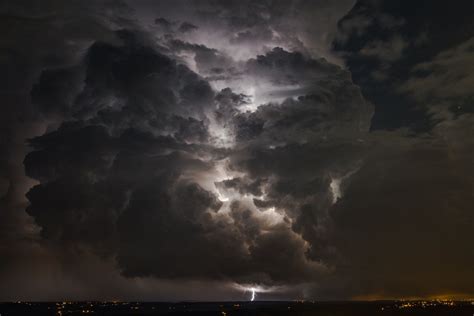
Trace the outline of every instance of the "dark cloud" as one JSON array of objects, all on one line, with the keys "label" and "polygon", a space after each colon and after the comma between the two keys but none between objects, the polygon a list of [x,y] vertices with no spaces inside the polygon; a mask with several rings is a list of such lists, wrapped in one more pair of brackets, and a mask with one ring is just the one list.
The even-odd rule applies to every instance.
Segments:
[{"label": "dark cloud", "polygon": [[167,37],[173,37],[173,35],[179,35],[176,33],[181,33],[185,34],[190,33],[200,28],[199,27],[191,23],[185,21],[181,22],[167,19],[163,17],[159,17],[154,20],[154,24],[157,26],[159,31],[163,33]]},{"label": "dark cloud", "polygon": [[[54,243],[80,245],[102,256],[117,256],[118,266],[125,276],[230,280],[243,283],[262,282],[269,285],[302,282],[308,278],[314,278],[325,269],[323,264],[307,259],[305,241],[292,230],[288,219],[278,222],[285,217],[283,209],[275,214],[258,211],[250,198],[247,202],[232,198],[227,212],[217,212],[224,206],[217,193],[209,190],[203,177],[217,172],[219,161],[218,148],[206,147],[212,117],[222,124],[232,123],[239,115],[239,107],[250,102],[248,96],[225,89],[215,95],[207,83],[197,75],[146,45],[131,33],[120,32],[121,45],[93,43],[84,59],[84,83],[74,99],[67,95],[48,94],[48,81],[59,82],[62,75],[69,77],[69,71],[58,71],[40,79],[35,95],[39,107],[59,99],[75,100],[60,111],[69,112],[65,117],[77,121],[63,124],[57,129],[29,141],[34,150],[24,159],[27,175],[41,182],[27,193],[30,205],[26,210],[42,228],[41,236]],[[216,189],[235,189],[240,194],[254,193],[261,196],[260,180],[245,180],[253,182],[238,189],[238,180],[223,180]],[[298,123],[287,110],[283,104],[280,121],[287,119],[290,126]],[[277,261],[269,256],[277,245],[283,253]],[[264,130],[276,137],[278,125]],[[292,106],[305,112],[303,103]],[[283,55],[282,60],[289,59],[291,64],[291,55]],[[275,170],[264,171],[271,177]],[[289,265],[293,268],[290,274],[285,267]],[[259,135],[250,135],[250,142]],[[327,104],[337,101],[328,99]],[[331,84],[324,89],[333,89]]]},{"label": "dark cloud", "polygon": [[337,75],[337,72],[342,71],[338,66],[328,63],[325,59],[316,60],[306,57],[299,52],[288,52],[281,48],[277,47],[264,55],[259,55],[256,59],[252,59],[247,62],[247,71],[251,74],[259,76],[264,76],[278,85],[295,84],[318,78],[318,76],[322,76],[327,77],[328,73],[333,72]]},{"label": "dark cloud", "polygon": [[142,1],[138,4],[133,4],[142,23],[147,25],[153,24],[157,16],[162,17],[169,21],[179,21],[192,24],[198,27],[191,32],[173,34],[177,38],[195,43],[201,43],[209,47],[215,48],[241,61],[252,57],[274,47],[279,46],[289,50],[296,50],[314,56],[323,56],[332,61],[342,62],[330,50],[331,43],[337,32],[336,23],[353,5],[354,0],[328,1],[304,1],[300,2],[276,1],[227,1],[223,3],[216,1],[187,1],[179,0],[170,5],[165,2]]},{"label": "dark cloud", "polygon": [[233,62],[230,57],[215,49],[199,44],[193,44],[179,40],[180,39],[172,39],[168,44],[173,51],[178,53],[183,52],[190,52],[194,53],[193,61],[195,61],[197,69],[200,73],[204,75],[208,74],[216,69],[228,68],[232,66]]},{"label": "dark cloud", "polygon": [[263,181],[261,179],[254,181],[248,178],[240,178],[235,178],[229,179],[218,183],[217,182],[218,188],[221,187],[225,189],[232,189],[236,190],[242,194],[249,193],[255,196],[260,196],[263,194],[262,189],[262,185]]},{"label": "dark cloud", "polygon": [[172,22],[168,21],[168,20],[162,17],[155,19],[155,24],[156,24],[168,30],[172,27]]},{"label": "dark cloud", "polygon": [[[376,57],[382,61],[389,62],[393,62],[402,57],[403,50],[406,48],[407,44],[401,37],[394,37],[386,41],[376,41],[372,42],[360,50],[360,54],[364,56],[370,56]],[[377,73],[372,74],[376,75]]]},{"label": "dark cloud", "polygon": [[322,59],[318,60],[308,59],[297,53],[289,53],[279,48],[275,48],[267,54],[248,61],[248,72],[271,81],[278,85],[298,84],[301,88],[297,90],[300,95],[295,98],[288,98],[280,104],[261,105],[254,113],[242,113],[236,117],[238,138],[245,139],[253,139],[257,136],[268,145],[276,145],[290,143],[297,143],[316,142],[349,137],[356,139],[358,134],[362,137],[367,132],[371,115],[371,105],[364,100],[358,87],[351,82],[350,74],[337,66],[333,65]]},{"label": "dark cloud", "polygon": [[234,117],[240,113],[240,108],[251,103],[251,97],[242,93],[237,94],[233,92],[230,88],[223,89],[217,94],[215,99],[217,104],[216,115],[216,120],[220,122],[229,128],[232,128],[232,122]]},{"label": "dark cloud", "polygon": [[373,130],[408,128],[416,132],[427,132],[436,124],[437,118],[433,118],[426,105],[409,98],[399,92],[399,86],[405,86],[407,81],[411,82],[413,75],[413,69],[416,65],[429,62],[442,52],[456,47],[469,40],[474,35],[474,26],[470,17],[474,11],[471,1],[460,1],[447,12],[445,5],[442,1],[427,2],[423,1],[416,5],[407,3],[400,5],[382,1],[358,1],[351,11],[339,22],[340,35],[334,46],[337,51],[346,56],[347,64],[353,75],[356,84],[360,85],[365,96],[376,105],[372,126]]},{"label": "dark cloud", "polygon": [[[186,115],[202,116],[203,110],[199,108],[207,105],[212,97],[212,90],[196,75],[162,55],[138,44],[128,36],[123,46],[115,46],[99,43],[92,45],[85,59],[86,78],[83,89],[74,99],[67,117],[84,117],[89,120],[63,124],[58,130],[33,139],[30,143],[35,150],[25,158],[26,174],[42,182],[26,195],[32,204],[27,210],[43,228],[42,234],[49,239],[84,242],[95,247],[104,242],[109,251],[114,247],[105,241],[114,238],[116,221],[131,189],[128,185],[134,185],[134,177],[122,179],[114,164],[121,164],[128,151],[157,154],[187,146],[186,141],[204,141],[208,137],[203,122]],[[162,162],[158,157],[142,161],[146,165],[155,162],[160,166]],[[61,75],[69,76],[67,72],[56,71],[54,81],[61,82]],[[38,90],[48,92],[45,87],[39,85]],[[110,104],[109,100],[121,100],[116,104]],[[109,172],[114,172],[114,179],[109,179]],[[144,84],[145,77],[150,80],[149,84]],[[150,129],[154,130],[157,135],[150,134]],[[141,163],[131,160],[128,164]],[[53,194],[57,199],[47,198]],[[55,101],[56,97],[47,100]],[[140,174],[136,168],[135,173]]]},{"label": "dark cloud", "polygon": [[192,24],[188,22],[182,22],[179,27],[179,31],[183,33],[191,32],[198,29],[198,27],[197,26]]}]

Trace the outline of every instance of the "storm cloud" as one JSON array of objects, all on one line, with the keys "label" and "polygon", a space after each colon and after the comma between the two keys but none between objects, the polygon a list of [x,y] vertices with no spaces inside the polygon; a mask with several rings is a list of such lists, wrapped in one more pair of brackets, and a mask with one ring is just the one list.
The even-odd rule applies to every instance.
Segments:
[{"label": "storm cloud", "polygon": [[[370,108],[345,72],[337,66],[330,66],[325,60],[317,61],[278,48],[249,62],[249,73],[258,73],[269,80],[283,78],[303,67],[307,67],[308,75],[298,80],[313,93],[278,104],[263,105],[254,112],[239,112],[239,103],[247,103],[245,94],[235,94],[228,90],[215,93],[203,78],[142,42],[131,33],[119,32],[118,37],[123,39],[123,45],[94,43],[83,58],[84,76],[83,88],[73,99],[56,88],[51,96],[47,88],[57,82],[66,82],[71,73],[67,71],[42,72],[32,100],[41,108],[49,109],[47,100],[63,99],[67,106],[57,110],[68,119],[56,130],[29,140],[34,150],[25,157],[25,174],[41,182],[26,194],[30,204],[26,210],[42,228],[41,233],[44,238],[60,243],[86,246],[101,255],[116,256],[118,265],[126,276],[154,276],[160,278],[194,278],[232,280],[238,282],[272,284],[309,281],[327,269],[323,261],[314,261],[305,254],[308,249],[307,242],[291,225],[292,221],[300,221],[299,207],[318,194],[330,201],[328,186],[330,173],[341,174],[352,167],[319,159],[302,166],[301,171],[287,170],[295,152],[307,157],[327,155],[334,151],[357,152],[357,138],[369,130]],[[220,147],[209,134],[212,128],[234,130],[232,148]],[[240,178],[241,173],[256,183],[236,189],[219,183],[238,183]],[[259,162],[269,161],[268,153],[278,156],[277,164],[260,169]],[[258,208],[250,195],[259,200],[270,199],[263,208]],[[297,175],[307,168],[314,170],[314,174],[303,178]],[[282,253],[281,261],[275,261],[274,246]],[[215,119],[226,106],[234,111]],[[263,124],[259,130],[253,131],[248,128],[257,122]],[[348,120],[343,117],[353,118],[355,112],[361,120]],[[311,183],[319,185],[309,190]],[[334,164],[334,171],[326,170]]]},{"label": "storm cloud", "polygon": [[[53,0],[32,9],[21,4],[2,7],[3,27],[12,31],[0,43],[7,49],[0,59],[3,70],[0,156],[0,256],[9,259],[0,262],[0,275],[8,281],[0,286],[0,299],[16,297],[31,299],[87,298],[158,299],[242,299],[249,287],[258,288],[264,298],[323,298],[327,299],[421,297],[449,294],[462,296],[474,293],[468,282],[474,258],[469,239],[474,223],[471,210],[474,200],[472,81],[472,24],[463,20],[468,33],[453,40],[428,26],[440,11],[437,5],[418,24],[407,5],[398,10],[379,1],[269,1],[179,1],[175,3],[142,1],[135,2],[95,2],[66,6]],[[18,284],[30,278],[37,289],[56,283],[55,272],[59,275],[59,286],[38,296]],[[20,40],[25,34],[35,42]],[[37,277],[35,267],[46,273]],[[389,107],[399,101],[400,108]]]}]

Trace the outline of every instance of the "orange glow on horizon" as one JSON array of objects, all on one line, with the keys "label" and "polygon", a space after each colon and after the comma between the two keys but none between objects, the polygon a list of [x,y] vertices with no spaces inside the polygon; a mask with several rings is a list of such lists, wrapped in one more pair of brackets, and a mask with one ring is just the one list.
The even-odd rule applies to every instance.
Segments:
[{"label": "orange glow on horizon", "polygon": [[433,301],[474,301],[474,296],[468,294],[460,293],[446,293],[444,294],[440,294],[424,296],[397,296],[399,297],[388,295],[380,294],[376,294],[358,295],[351,298],[350,300],[357,301],[376,301],[383,300],[416,301],[424,300]]}]

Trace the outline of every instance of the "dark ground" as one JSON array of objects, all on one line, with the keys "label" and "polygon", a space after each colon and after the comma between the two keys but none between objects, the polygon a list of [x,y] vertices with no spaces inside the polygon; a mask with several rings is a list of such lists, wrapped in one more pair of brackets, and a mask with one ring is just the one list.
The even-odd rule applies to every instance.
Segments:
[{"label": "dark ground", "polygon": [[359,316],[382,315],[388,316],[395,315],[414,315],[418,316],[429,315],[443,316],[445,315],[474,316],[474,302],[428,301],[378,301],[376,302],[223,302],[201,303],[149,303],[127,302],[75,302],[41,303],[22,302],[10,303],[0,303],[0,316],[34,315],[36,316],[49,315],[148,315],[219,315],[223,316],[238,315],[308,315],[331,316]]}]

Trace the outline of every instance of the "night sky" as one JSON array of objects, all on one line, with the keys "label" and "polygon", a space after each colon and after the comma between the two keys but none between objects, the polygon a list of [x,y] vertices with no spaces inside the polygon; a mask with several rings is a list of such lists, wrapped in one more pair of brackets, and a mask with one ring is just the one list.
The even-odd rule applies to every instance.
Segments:
[{"label": "night sky", "polygon": [[3,0],[0,9],[0,300],[249,300],[254,290],[257,299],[305,299],[328,300],[414,298],[474,299],[474,1],[392,0],[221,0],[93,0]]}]

